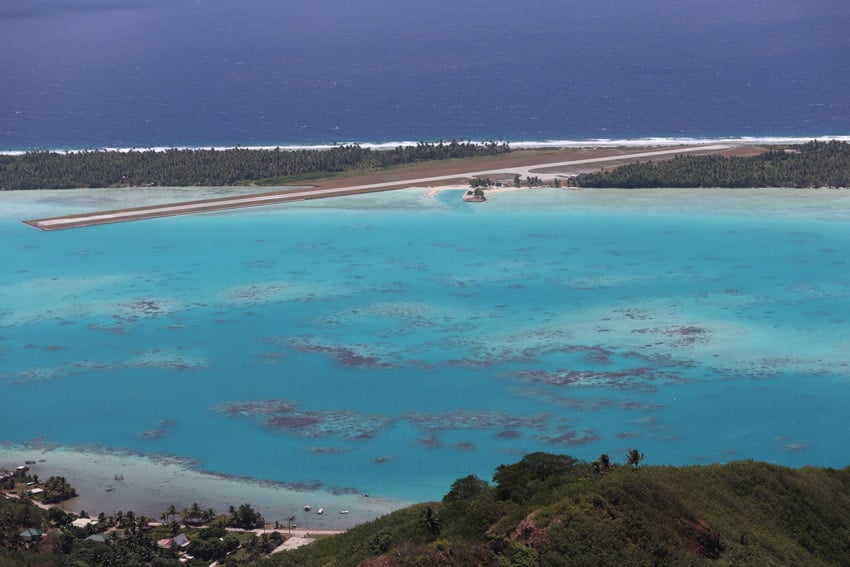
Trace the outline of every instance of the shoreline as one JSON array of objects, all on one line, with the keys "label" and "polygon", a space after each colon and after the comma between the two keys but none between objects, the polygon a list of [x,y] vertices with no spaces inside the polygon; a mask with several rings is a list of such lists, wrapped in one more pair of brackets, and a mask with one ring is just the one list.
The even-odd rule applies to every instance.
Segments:
[{"label": "shoreline", "polygon": [[[179,511],[197,502],[203,509],[213,508],[217,513],[226,513],[229,507],[247,503],[264,516],[266,524],[273,525],[276,521],[285,526],[290,516],[295,516],[298,527],[313,532],[321,530],[342,531],[412,504],[411,502],[361,494],[334,494],[324,490],[303,490],[287,487],[285,483],[209,473],[192,469],[190,460],[167,456],[152,456],[129,452],[79,449],[66,447],[29,447],[18,445],[0,446],[0,467],[13,468],[30,460],[30,474],[36,474],[43,481],[52,476],[64,476],[77,491],[79,496],[56,504],[64,509],[78,514],[83,511],[92,516],[104,511],[108,516],[118,510],[133,512],[156,521],[172,503]],[[326,511],[322,516],[316,513],[321,507]],[[303,511],[306,505],[311,506],[312,512]]]},{"label": "shoreline", "polygon": [[[850,135],[819,134],[808,136],[760,136],[676,137],[610,138],[527,140],[493,140],[497,142],[507,142],[514,149],[575,149],[669,147],[683,145],[713,144],[756,145],[779,145],[804,143],[812,140],[823,141],[833,140],[850,142]],[[205,146],[197,145],[180,145],[141,147],[116,147],[106,146],[98,148],[87,147],[77,148],[66,147],[46,148],[42,147],[25,149],[11,148],[0,150],[0,155],[21,155],[36,151],[47,151],[61,154],[94,151],[114,151],[121,152],[140,151],[199,150],[228,150],[233,149],[256,150],[273,150],[278,149],[286,151],[315,150],[325,150],[340,146],[354,145],[379,151],[418,145],[418,141],[399,140],[378,142],[353,141],[330,143],[303,143],[263,144],[248,146],[238,144]],[[482,141],[474,143],[486,143]]]},{"label": "shoreline", "polygon": [[[425,195],[429,198],[435,198],[440,194],[447,191],[467,191],[469,186],[464,186],[453,184],[432,187],[428,187],[428,191]],[[538,189],[541,187],[526,187],[504,186],[502,187],[494,187],[485,190],[485,195],[523,191],[534,189]],[[561,189],[574,190],[580,190],[580,188],[574,187],[565,187]]]}]

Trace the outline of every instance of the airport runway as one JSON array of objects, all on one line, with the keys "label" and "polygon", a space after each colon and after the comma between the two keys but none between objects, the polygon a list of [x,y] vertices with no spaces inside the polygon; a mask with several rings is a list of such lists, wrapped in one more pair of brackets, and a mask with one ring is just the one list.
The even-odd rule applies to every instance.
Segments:
[{"label": "airport runway", "polygon": [[713,144],[649,151],[578,160],[564,161],[453,174],[418,178],[329,189],[312,189],[281,191],[237,197],[229,197],[116,210],[105,211],[22,221],[30,226],[47,231],[163,217],[225,210],[245,207],[260,206],[314,199],[432,185],[441,182],[506,174],[524,177],[534,175],[545,181],[566,175],[550,170],[579,165],[591,165],[617,161],[621,162],[656,157],[698,152],[709,153],[731,149],[731,145]]}]

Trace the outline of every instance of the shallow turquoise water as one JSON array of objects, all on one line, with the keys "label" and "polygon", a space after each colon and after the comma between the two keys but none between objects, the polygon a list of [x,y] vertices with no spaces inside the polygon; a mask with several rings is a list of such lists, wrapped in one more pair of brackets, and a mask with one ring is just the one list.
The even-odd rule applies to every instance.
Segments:
[{"label": "shallow turquoise water", "polygon": [[843,411],[850,399],[848,336],[850,288],[847,265],[850,230],[845,192],[738,191],[636,192],[541,191],[494,195],[485,205],[465,205],[450,191],[432,200],[415,191],[46,233],[20,225],[21,218],[77,210],[86,192],[1,195],[0,251],[5,267],[0,278],[0,441],[99,446],[191,457],[202,470],[414,499],[440,497],[455,478],[474,472],[488,479],[496,466],[535,450],[567,453],[590,460],[605,452],[620,462],[631,447],[638,447],[652,464],[682,464],[752,458],[792,465],[847,466],[850,454]]}]

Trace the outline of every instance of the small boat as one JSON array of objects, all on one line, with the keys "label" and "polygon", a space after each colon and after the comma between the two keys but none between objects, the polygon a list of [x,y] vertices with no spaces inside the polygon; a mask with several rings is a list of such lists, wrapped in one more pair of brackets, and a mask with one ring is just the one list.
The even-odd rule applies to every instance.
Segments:
[{"label": "small boat", "polygon": [[113,491],[113,487],[109,486],[110,487],[106,487],[105,490],[107,492],[111,492]]},{"label": "small boat", "polygon": [[311,510],[311,506],[309,505],[305,505],[304,507],[304,511],[307,512],[309,512]]},{"label": "small boat", "polygon": [[113,476],[116,481],[120,481],[124,480],[124,478],[123,474],[117,474]]},{"label": "small boat", "polygon": [[317,511],[318,516],[319,515],[322,515],[324,513],[324,509],[323,508],[319,508]]},{"label": "small boat", "polygon": [[347,510],[341,510],[340,509],[339,514],[347,514],[350,512]]}]

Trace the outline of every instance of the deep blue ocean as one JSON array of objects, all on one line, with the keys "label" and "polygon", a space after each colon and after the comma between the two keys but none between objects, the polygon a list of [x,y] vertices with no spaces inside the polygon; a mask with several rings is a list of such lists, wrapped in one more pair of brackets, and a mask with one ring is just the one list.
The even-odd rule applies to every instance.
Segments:
[{"label": "deep blue ocean", "polygon": [[450,139],[553,140],[746,137],[846,135],[850,130],[850,4],[844,0],[720,0],[712,2],[548,0],[429,0],[254,0],[249,3],[227,0],[34,0],[0,4],[0,149],[284,145]]}]

